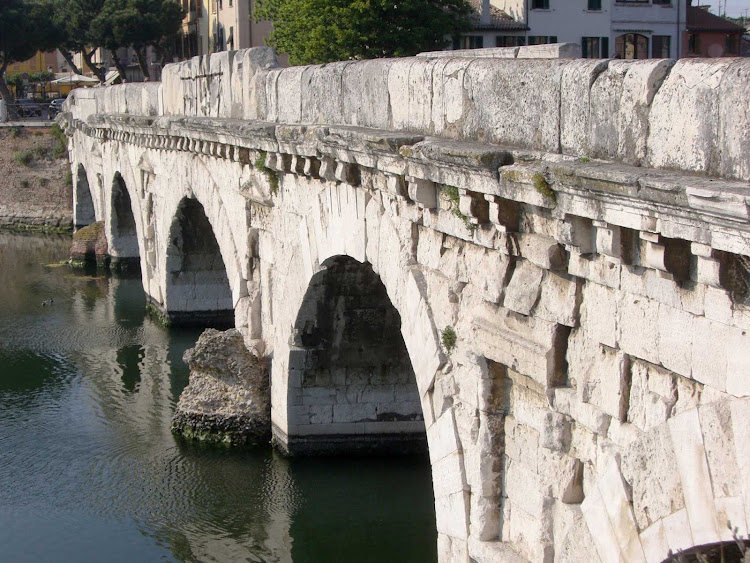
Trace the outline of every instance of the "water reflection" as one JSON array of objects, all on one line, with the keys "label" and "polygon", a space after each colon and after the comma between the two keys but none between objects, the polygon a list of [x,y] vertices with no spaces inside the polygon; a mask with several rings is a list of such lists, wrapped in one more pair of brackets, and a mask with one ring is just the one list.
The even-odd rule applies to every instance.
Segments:
[{"label": "water reflection", "polygon": [[[107,560],[246,561],[427,561],[435,559],[435,525],[428,463],[423,460],[286,460],[268,448],[238,451],[215,449],[176,441],[168,429],[174,406],[189,377],[181,355],[196,341],[199,330],[167,331],[145,315],[145,299],[138,280],[73,276],[67,268],[48,266],[67,256],[69,238],[25,236],[0,232],[0,435],[0,560],[100,560],[105,553]],[[53,306],[40,306],[47,299],[54,299]]]}]

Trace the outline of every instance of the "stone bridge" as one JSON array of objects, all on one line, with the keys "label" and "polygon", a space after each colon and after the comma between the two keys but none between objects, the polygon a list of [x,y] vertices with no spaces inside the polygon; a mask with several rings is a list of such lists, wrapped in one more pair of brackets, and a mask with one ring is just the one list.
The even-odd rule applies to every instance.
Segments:
[{"label": "stone bridge", "polygon": [[750,60],[597,60],[523,59],[523,49],[496,52],[494,57],[429,56],[278,69],[272,49],[214,54],[164,68],[163,82],[74,91],[61,120],[70,139],[76,225],[103,220],[112,261],[137,261],[149,302],[173,323],[231,324],[240,329],[249,348],[272,358],[272,415],[275,443],[286,452],[406,450],[427,442],[431,461],[441,561],[662,561],[671,552],[733,539],[729,525],[746,537],[750,520],[750,236]]}]

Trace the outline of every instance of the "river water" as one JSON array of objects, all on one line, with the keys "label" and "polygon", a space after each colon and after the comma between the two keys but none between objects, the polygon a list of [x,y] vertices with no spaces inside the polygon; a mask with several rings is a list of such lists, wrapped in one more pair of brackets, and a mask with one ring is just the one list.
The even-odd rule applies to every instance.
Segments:
[{"label": "river water", "polygon": [[181,356],[196,340],[199,332],[162,328],[145,315],[145,297],[139,281],[75,275],[65,266],[51,266],[67,257],[71,238],[0,232],[0,561],[124,561],[202,561],[419,562],[436,560],[436,532],[429,463],[425,458],[381,459],[285,459],[268,447],[235,451],[205,447],[176,440],[168,430],[174,406],[189,377]]}]

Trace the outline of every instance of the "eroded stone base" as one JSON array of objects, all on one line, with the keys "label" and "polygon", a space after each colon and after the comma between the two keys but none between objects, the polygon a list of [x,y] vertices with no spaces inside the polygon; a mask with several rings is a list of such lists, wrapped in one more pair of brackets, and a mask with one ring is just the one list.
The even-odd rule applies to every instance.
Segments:
[{"label": "eroded stone base", "polygon": [[347,434],[294,436],[290,437],[274,424],[273,427],[273,445],[285,456],[326,456],[343,455],[347,456],[412,455],[426,454],[428,450],[426,437],[425,433],[417,434],[406,434],[400,433],[355,435]]},{"label": "eroded stone base", "polygon": [[206,327],[218,329],[229,329],[234,327],[234,310],[206,311],[167,311],[159,304],[153,301],[149,301],[147,305],[147,310],[150,316],[157,321],[165,326],[182,327]]},{"label": "eroded stone base", "polygon": [[216,444],[237,445],[267,443],[270,438],[270,386],[266,361],[253,356],[246,348],[241,333],[235,329],[222,332],[208,328],[200,337],[194,348],[185,352],[184,360],[191,368],[189,385],[182,391],[172,423],[172,432],[187,438]]}]

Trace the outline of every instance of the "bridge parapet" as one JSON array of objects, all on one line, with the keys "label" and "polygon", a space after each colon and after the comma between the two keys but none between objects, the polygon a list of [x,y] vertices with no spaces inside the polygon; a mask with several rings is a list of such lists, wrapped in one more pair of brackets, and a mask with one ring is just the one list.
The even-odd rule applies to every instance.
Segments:
[{"label": "bridge parapet", "polygon": [[73,100],[88,100],[73,115],[84,118],[93,113],[226,118],[296,124],[344,125],[405,132],[591,158],[599,158],[648,167],[676,169],[741,180],[750,180],[750,153],[746,131],[750,129],[750,62],[745,59],[620,61],[616,60],[459,58],[435,57],[343,62],[303,67],[277,68],[274,52],[267,47],[218,53],[165,67],[162,84],[124,85],[76,93]]}]

